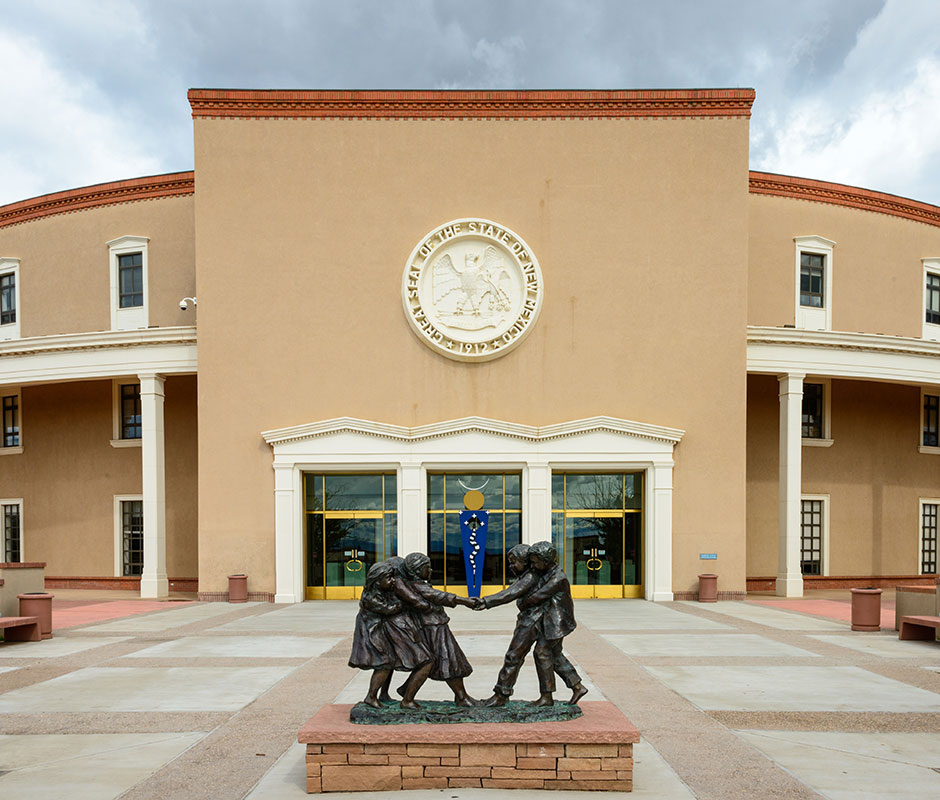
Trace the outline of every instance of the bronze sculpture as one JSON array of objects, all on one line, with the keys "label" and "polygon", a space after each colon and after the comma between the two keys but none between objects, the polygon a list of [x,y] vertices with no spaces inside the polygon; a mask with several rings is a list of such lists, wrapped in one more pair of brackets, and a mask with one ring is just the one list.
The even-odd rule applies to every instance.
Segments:
[{"label": "bronze sculpture", "polygon": [[535,707],[553,706],[556,672],[573,692],[567,705],[575,706],[587,692],[578,674],[562,651],[562,639],[576,628],[569,581],[557,562],[555,547],[547,540],[530,545],[517,545],[508,552],[508,563],[517,581],[499,593],[483,598],[465,598],[434,588],[429,582],[431,571],[430,560],[425,554],[413,553],[403,559],[395,557],[370,567],[360,602],[349,665],[374,671],[364,703],[379,710],[393,699],[387,693],[394,670],[412,673],[398,690],[402,696],[401,709],[421,709],[414,696],[428,678],[445,681],[453,691],[455,706],[470,707],[478,703],[466,693],[463,680],[473,669],[449,628],[449,618],[442,608],[462,605],[479,611],[516,601],[519,608],[516,626],[492,695],[483,706],[506,706],[526,656],[533,646],[541,696],[530,704]]}]

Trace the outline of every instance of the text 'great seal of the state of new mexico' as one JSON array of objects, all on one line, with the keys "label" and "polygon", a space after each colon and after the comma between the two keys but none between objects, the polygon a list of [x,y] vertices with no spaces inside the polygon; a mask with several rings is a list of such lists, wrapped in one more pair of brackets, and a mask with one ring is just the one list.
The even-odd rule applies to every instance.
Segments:
[{"label": "text 'great seal of the state of new mexico'", "polygon": [[467,361],[484,361],[499,357],[521,343],[536,322],[543,299],[543,280],[538,262],[523,239],[504,226],[485,219],[467,218],[444,223],[423,237],[408,259],[402,279],[402,298],[406,317],[419,338],[432,349],[450,358]]}]

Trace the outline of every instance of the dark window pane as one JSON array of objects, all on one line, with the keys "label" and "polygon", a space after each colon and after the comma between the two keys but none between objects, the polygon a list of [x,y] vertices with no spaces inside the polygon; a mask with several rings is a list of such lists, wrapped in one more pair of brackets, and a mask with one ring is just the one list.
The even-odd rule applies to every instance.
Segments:
[{"label": "dark window pane", "polygon": [[926,322],[934,324],[940,324],[940,276],[928,273],[926,279]]},{"label": "dark window pane", "polygon": [[18,399],[17,395],[3,397],[2,404],[2,439],[0,443],[4,447],[15,447],[20,444]]},{"label": "dark window pane", "polygon": [[437,585],[445,585],[444,560],[444,514],[428,514],[428,538],[427,553],[431,560],[432,573],[431,582]]},{"label": "dark window pane", "polygon": [[821,575],[822,525],[822,500],[801,500],[801,570],[804,575]]},{"label": "dark window pane", "polygon": [[119,308],[143,307],[142,255],[139,253],[118,255],[118,268]]},{"label": "dark window pane", "polygon": [[382,475],[334,475],[326,474],[325,478],[326,510],[382,510],[384,497],[383,490]]},{"label": "dark window pane", "polygon": [[819,254],[801,253],[800,292],[800,306],[820,308],[824,307],[824,290],[825,256]]},{"label": "dark window pane", "polygon": [[567,474],[566,479],[566,497],[568,509],[623,509],[623,474]]},{"label": "dark window pane", "polygon": [[17,563],[21,561],[20,540],[20,506],[16,504],[5,504],[0,509],[2,513],[3,535],[3,560],[8,563]]},{"label": "dark window pane", "polygon": [[940,396],[924,394],[923,422],[923,445],[934,447],[940,445]]},{"label": "dark window pane", "polygon": [[805,383],[803,388],[802,411],[802,438],[823,438],[823,384]]},{"label": "dark window pane", "polygon": [[16,322],[15,285],[15,277],[11,272],[0,277],[0,324],[10,324]]},{"label": "dark window pane", "polygon": [[127,576],[138,576],[142,574],[143,562],[143,504],[141,500],[122,501],[121,505],[122,515],[122,575]]},{"label": "dark window pane", "polygon": [[140,439],[142,435],[142,424],[140,394],[140,387],[137,383],[128,385],[121,385],[121,439]]},{"label": "dark window pane", "polygon": [[922,519],[921,570],[922,574],[937,574],[937,551],[938,529],[938,504],[924,503],[922,509]]}]

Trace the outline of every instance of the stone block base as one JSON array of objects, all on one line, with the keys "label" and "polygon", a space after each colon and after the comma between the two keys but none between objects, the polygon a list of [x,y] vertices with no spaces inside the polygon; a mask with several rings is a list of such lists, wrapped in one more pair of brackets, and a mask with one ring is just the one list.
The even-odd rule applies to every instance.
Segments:
[{"label": "stone block base", "polygon": [[469,723],[446,725],[358,725],[348,722],[349,705],[324,706],[302,729],[297,740],[306,745],[307,789],[308,793],[466,788],[633,791],[633,744],[640,740],[638,731],[615,706],[606,702],[582,702],[583,716],[577,720],[524,724]]}]

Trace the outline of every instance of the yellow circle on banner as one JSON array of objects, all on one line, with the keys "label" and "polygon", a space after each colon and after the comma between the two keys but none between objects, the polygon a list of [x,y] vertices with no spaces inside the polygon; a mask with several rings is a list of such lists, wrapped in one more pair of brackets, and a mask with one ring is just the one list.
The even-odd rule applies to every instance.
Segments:
[{"label": "yellow circle on banner", "polygon": [[469,490],[464,496],[464,505],[467,510],[478,510],[482,508],[484,504],[484,497],[483,493],[477,490]]}]

